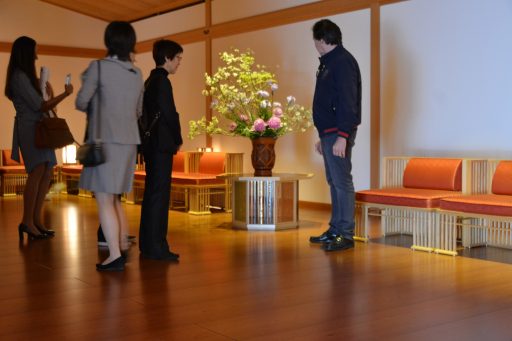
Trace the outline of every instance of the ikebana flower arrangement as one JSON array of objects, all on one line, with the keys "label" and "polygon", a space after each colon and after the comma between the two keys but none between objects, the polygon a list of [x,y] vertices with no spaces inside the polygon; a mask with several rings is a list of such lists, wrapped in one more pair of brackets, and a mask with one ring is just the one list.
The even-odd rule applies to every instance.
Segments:
[{"label": "ikebana flower arrangement", "polygon": [[206,87],[203,91],[203,95],[212,97],[212,108],[215,113],[209,123],[204,116],[201,120],[189,122],[189,137],[193,138],[200,134],[219,134],[231,136],[241,136],[253,139],[260,137],[271,137],[276,138],[290,132],[303,132],[312,125],[312,115],[311,110],[299,105],[294,97],[290,95],[284,98],[282,102],[275,101],[275,95],[279,87],[275,75],[266,70],[265,66],[255,64],[254,52],[250,51],[242,52],[237,49],[233,49],[229,52],[219,53],[222,64],[212,76],[205,74]]}]

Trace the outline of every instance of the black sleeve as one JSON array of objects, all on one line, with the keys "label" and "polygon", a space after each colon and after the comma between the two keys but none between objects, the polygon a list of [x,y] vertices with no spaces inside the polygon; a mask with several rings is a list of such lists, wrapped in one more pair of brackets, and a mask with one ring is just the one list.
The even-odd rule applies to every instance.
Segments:
[{"label": "black sleeve", "polygon": [[173,139],[176,145],[179,146],[183,144],[179,116],[175,106],[171,82],[166,78],[160,78],[158,86],[159,90],[159,94],[157,97],[157,104],[162,116],[161,117],[165,123],[169,130],[169,132]]}]

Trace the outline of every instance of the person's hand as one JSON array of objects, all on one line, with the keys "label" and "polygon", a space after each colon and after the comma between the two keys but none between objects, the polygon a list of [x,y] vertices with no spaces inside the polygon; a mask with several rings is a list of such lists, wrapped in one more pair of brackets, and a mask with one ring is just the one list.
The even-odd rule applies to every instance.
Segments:
[{"label": "person's hand", "polygon": [[345,157],[346,145],[347,141],[345,138],[339,137],[338,137],[333,147],[333,155],[336,156],[343,158]]},{"label": "person's hand", "polygon": [[315,149],[318,154],[322,155],[323,154],[322,152],[322,148],[320,140],[319,142],[318,140],[315,144]]},{"label": "person's hand", "polygon": [[48,96],[48,98],[53,98],[54,96],[54,94],[53,89],[51,85],[47,80],[46,85],[46,93]]},{"label": "person's hand", "polygon": [[72,94],[74,89],[73,90],[73,85],[71,84],[66,84],[65,87],[65,94],[68,95],[68,96]]}]

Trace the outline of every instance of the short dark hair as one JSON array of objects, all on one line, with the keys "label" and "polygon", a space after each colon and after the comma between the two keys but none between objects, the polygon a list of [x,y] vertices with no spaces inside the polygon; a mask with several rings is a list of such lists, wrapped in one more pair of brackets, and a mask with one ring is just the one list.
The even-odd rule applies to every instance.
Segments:
[{"label": "short dark hair", "polygon": [[24,72],[29,79],[32,85],[38,93],[41,93],[37,78],[35,66],[36,52],[36,40],[26,36],[21,36],[15,40],[12,46],[11,53],[7,70],[6,77],[5,88],[4,93],[11,101],[13,96],[11,82],[15,69]]},{"label": "short dark hair", "polygon": [[110,56],[117,56],[119,60],[128,61],[130,60],[130,53],[134,51],[136,40],[136,35],[135,31],[130,23],[122,21],[115,21],[110,23],[106,28],[104,36],[104,42],[108,52],[106,53]]},{"label": "short dark hair", "polygon": [[178,54],[183,52],[183,49],[181,45],[174,41],[164,39],[156,41],[153,45],[153,58],[155,62],[156,66],[160,66],[164,64],[166,57],[172,60]]},{"label": "short dark hair", "polygon": [[315,40],[324,40],[325,43],[331,45],[342,45],[342,34],[340,29],[338,25],[331,21],[327,19],[322,19],[314,24],[313,29],[312,27],[313,32],[313,36]]}]

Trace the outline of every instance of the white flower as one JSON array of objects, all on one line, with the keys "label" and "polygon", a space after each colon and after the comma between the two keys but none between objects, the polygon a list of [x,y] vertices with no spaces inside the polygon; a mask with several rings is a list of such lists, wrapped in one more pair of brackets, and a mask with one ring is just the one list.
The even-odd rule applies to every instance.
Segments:
[{"label": "white flower", "polygon": [[274,91],[278,90],[278,86],[277,83],[272,83],[271,86],[271,90]]},{"label": "white flower", "polygon": [[256,93],[260,96],[264,98],[268,98],[270,96],[268,92],[263,90],[260,90]]},{"label": "white flower", "polygon": [[268,100],[264,100],[260,102],[260,107],[262,108],[266,108],[270,106],[270,104]]},{"label": "white flower", "polygon": [[281,103],[279,102],[273,102],[273,106],[276,107],[282,107]]},{"label": "white flower", "polygon": [[290,95],[291,96],[288,96],[286,97],[288,105],[293,105],[295,103],[296,99],[295,97]]}]

